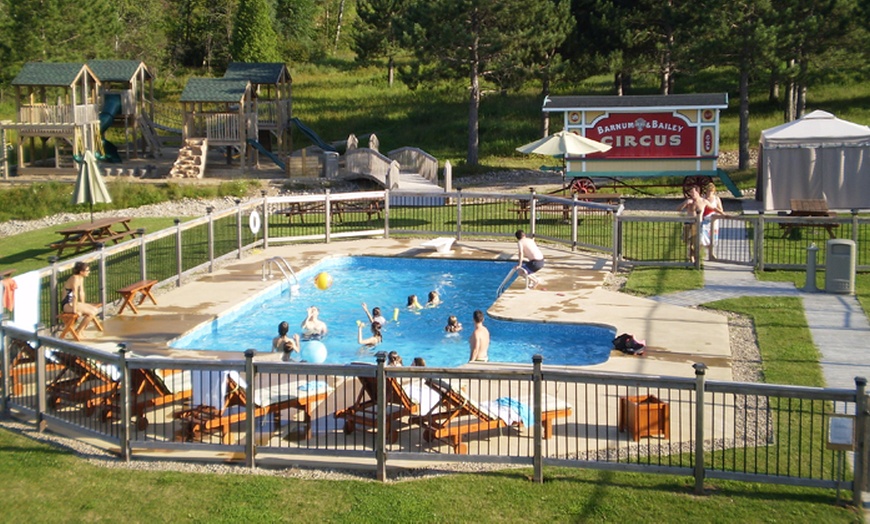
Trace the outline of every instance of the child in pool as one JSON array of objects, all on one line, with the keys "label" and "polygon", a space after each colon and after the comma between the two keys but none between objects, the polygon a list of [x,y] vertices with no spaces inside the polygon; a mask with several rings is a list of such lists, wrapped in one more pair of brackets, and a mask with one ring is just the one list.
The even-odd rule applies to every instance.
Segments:
[{"label": "child in pool", "polygon": [[437,306],[442,303],[439,293],[434,290],[429,292],[428,297],[427,307],[433,307]]},{"label": "child in pool", "polygon": [[416,295],[410,295],[407,300],[407,307],[410,309],[415,310],[419,310],[423,308],[423,307],[419,302]]},{"label": "child in pool", "polygon": [[448,333],[459,333],[462,329],[462,324],[458,320],[458,318],[454,315],[450,315],[448,318],[447,324],[445,327],[445,331]]}]

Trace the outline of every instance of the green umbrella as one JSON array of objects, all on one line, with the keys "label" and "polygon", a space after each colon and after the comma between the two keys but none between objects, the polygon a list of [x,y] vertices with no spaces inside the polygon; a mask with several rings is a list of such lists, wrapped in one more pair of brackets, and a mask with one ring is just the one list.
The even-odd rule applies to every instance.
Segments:
[{"label": "green umbrella", "polygon": [[91,150],[85,152],[83,160],[80,164],[72,201],[73,204],[79,204],[88,203],[90,208],[91,218],[91,222],[94,222],[93,213],[93,205],[96,203],[112,203],[111,197],[100,172],[95,155]]}]

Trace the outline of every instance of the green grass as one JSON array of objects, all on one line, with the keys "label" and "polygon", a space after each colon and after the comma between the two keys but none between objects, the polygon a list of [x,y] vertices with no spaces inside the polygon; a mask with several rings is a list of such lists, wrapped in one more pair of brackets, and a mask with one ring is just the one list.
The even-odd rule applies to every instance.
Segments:
[{"label": "green grass", "polygon": [[625,291],[635,294],[646,296],[654,296],[669,293],[703,288],[704,283],[702,271],[692,269],[652,268],[639,268],[633,269],[625,287]]},{"label": "green grass", "polygon": [[531,483],[529,469],[510,470],[481,474],[460,474],[387,484],[365,481],[298,480],[276,476],[224,475],[106,469],[91,465],[65,452],[5,430],[0,430],[0,480],[5,490],[0,502],[0,515],[24,517],[33,522],[90,521],[161,522],[171,521],[328,522],[651,522],[770,522],[788,520],[835,522],[860,522],[859,515],[850,509],[835,506],[833,491],[721,481],[708,482],[709,496],[694,496],[691,478],[559,468],[547,468],[543,485]]}]

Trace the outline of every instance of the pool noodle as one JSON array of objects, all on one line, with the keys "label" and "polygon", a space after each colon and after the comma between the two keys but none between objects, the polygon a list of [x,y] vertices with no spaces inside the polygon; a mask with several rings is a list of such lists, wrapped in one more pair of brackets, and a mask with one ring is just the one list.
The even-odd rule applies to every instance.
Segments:
[{"label": "pool noodle", "polygon": [[399,308],[395,308],[394,311],[393,317],[393,321],[396,322],[398,321],[399,312]]}]

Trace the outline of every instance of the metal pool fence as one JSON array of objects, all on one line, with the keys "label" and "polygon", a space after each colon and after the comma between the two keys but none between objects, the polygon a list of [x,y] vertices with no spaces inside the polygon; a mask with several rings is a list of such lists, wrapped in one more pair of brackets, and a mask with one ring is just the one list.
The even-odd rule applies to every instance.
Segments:
[{"label": "metal pool fence", "polygon": [[[696,363],[685,377],[662,377],[547,368],[537,356],[530,365],[494,370],[386,366],[383,352],[375,364],[321,365],[260,360],[253,350],[229,354],[226,360],[136,357],[121,347],[115,352],[103,351],[3,325],[2,330],[2,413],[23,419],[39,427],[99,439],[129,461],[136,456],[173,458],[173,451],[208,455],[234,453],[251,468],[264,459],[306,459],[376,466],[378,479],[386,479],[390,462],[470,462],[527,465],[534,469],[534,479],[541,482],[545,465],[689,475],[700,493],[706,477],[851,490],[858,494],[866,487],[868,402],[863,378],[856,379],[856,389],[817,388],[706,380],[706,366]],[[845,438],[835,434],[845,426]]]}]

